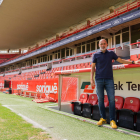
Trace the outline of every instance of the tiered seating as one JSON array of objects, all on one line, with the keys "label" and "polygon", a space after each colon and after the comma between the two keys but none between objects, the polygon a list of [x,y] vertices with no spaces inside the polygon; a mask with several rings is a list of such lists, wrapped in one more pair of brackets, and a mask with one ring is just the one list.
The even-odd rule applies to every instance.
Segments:
[{"label": "tiered seating", "polygon": [[0,59],[9,59],[14,57],[18,55],[19,54],[0,54]]}]

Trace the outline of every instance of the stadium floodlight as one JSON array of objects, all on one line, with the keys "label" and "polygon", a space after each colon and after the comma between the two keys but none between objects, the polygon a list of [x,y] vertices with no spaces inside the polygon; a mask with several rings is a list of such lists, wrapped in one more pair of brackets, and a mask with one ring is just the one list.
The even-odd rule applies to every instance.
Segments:
[{"label": "stadium floodlight", "polygon": [[0,0],[0,6],[2,4],[3,0]]}]

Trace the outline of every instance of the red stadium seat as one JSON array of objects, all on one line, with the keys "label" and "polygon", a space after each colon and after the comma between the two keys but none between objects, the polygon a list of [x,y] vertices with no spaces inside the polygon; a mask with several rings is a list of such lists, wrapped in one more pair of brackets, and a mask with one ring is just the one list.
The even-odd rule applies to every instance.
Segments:
[{"label": "red stadium seat", "polygon": [[78,69],[82,69],[81,68],[80,64],[77,64],[76,68]]},{"label": "red stadium seat", "polygon": [[138,54],[138,59],[140,59],[140,54]]},{"label": "red stadium seat", "polygon": [[75,115],[80,115],[81,117],[82,113],[82,108],[83,104],[87,102],[88,98],[88,94],[82,93],[80,96],[79,101],[71,102],[72,107],[72,111],[73,111]]},{"label": "red stadium seat", "polygon": [[104,103],[105,107],[109,106],[108,96],[106,95],[104,95]]},{"label": "red stadium seat", "polygon": [[120,96],[115,96],[115,107],[118,111],[119,110],[123,108],[124,98]]},{"label": "red stadium seat", "polygon": [[74,69],[74,65],[70,65],[70,70]]},{"label": "red stadium seat", "polygon": [[134,124],[136,116],[136,112],[138,112],[140,107],[140,102],[138,98],[134,97],[129,97],[125,98],[125,100],[124,104],[123,109],[120,109],[119,112],[119,118],[118,125],[121,127],[123,127],[134,130]]},{"label": "red stadium seat", "polygon": [[130,58],[132,61],[137,61],[138,59],[137,54],[135,55],[131,55]]},{"label": "red stadium seat", "polygon": [[[119,96],[115,96],[115,104],[116,112],[115,113],[117,122],[118,122],[119,116],[118,112],[121,108],[122,109],[124,101],[123,97]],[[106,112],[107,123],[110,123],[109,110],[109,106],[108,106],[105,108]]]},{"label": "red stadium seat", "polygon": [[84,117],[91,118],[92,110],[92,106],[97,104],[98,98],[97,100],[97,95],[95,94],[90,94],[88,98],[87,103],[84,103],[83,106],[82,116]]},{"label": "red stadium seat", "polygon": [[[94,105],[93,107],[92,118],[94,120],[99,120],[100,118],[100,114],[98,105]],[[107,95],[104,95],[104,104],[106,108],[109,104],[109,103]]]}]

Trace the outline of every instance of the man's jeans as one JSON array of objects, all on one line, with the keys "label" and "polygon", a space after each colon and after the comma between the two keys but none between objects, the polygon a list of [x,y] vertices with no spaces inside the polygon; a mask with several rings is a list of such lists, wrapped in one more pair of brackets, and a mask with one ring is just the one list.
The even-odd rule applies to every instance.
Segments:
[{"label": "man's jeans", "polygon": [[110,121],[113,120],[115,120],[115,96],[114,85],[114,81],[111,79],[96,79],[95,82],[96,87],[96,91],[98,98],[98,103],[100,112],[101,118],[106,119],[106,115],[104,103],[104,89],[106,90],[109,102],[109,109]]}]

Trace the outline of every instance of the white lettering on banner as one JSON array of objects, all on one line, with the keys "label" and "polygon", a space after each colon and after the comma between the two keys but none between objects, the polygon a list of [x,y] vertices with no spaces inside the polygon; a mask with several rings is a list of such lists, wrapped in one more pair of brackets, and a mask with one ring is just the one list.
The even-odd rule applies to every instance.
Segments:
[{"label": "white lettering on banner", "polygon": [[25,85],[21,83],[22,84],[17,84],[17,89],[28,90],[29,86],[28,87],[28,83]]},{"label": "white lettering on banner", "polygon": [[60,45],[62,45],[66,44],[70,42],[70,39],[66,39],[68,40],[65,40],[61,42],[60,41]]},{"label": "white lettering on banner", "polygon": [[113,65],[113,69],[125,69],[125,66],[123,65]]},{"label": "white lettering on banner", "polygon": [[118,19],[112,22],[113,25],[117,25],[117,24],[121,23],[121,19]]},{"label": "white lettering on banner", "polygon": [[72,36],[71,41],[75,41],[75,37],[73,37]]},{"label": "white lettering on banner", "polygon": [[97,29],[93,29],[92,32],[97,32],[98,31],[98,27]]},{"label": "white lettering on banner", "polygon": [[103,29],[109,26],[111,26],[111,22],[110,24],[105,25],[99,28],[99,30]]},{"label": "white lettering on banner", "polygon": [[87,31],[87,35],[91,35],[92,34],[92,30],[88,30],[90,31]]},{"label": "white lettering on banner", "polygon": [[139,13],[135,14],[135,16],[136,16],[140,15],[140,11]]},{"label": "white lettering on banner", "polygon": [[54,85],[37,85],[36,88],[36,92],[39,92],[48,93],[46,94],[51,93],[55,93],[56,95],[57,91],[57,83],[54,83]]},{"label": "white lettering on banner", "polygon": [[61,74],[74,73],[79,72],[79,69],[75,70],[71,70],[67,71],[61,71]]},{"label": "white lettering on banner", "polygon": [[84,34],[82,34],[78,36],[76,36],[77,39],[81,38],[87,35],[86,34],[85,32]]},{"label": "white lettering on banner", "polygon": [[3,88],[4,88],[4,83],[0,83],[0,87]]}]

